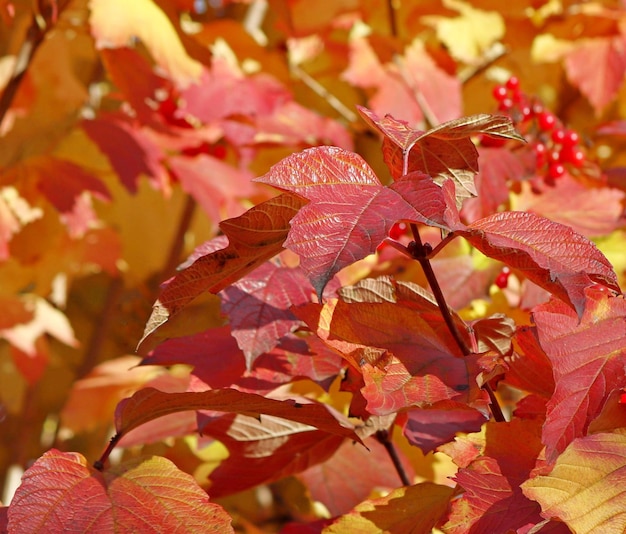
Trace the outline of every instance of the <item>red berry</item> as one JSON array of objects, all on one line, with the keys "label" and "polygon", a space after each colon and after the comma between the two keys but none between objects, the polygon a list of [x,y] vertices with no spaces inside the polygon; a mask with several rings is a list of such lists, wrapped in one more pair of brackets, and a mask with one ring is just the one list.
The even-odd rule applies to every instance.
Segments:
[{"label": "red berry", "polygon": [[406,231],[407,227],[406,223],[402,222],[398,222],[393,225],[389,232],[389,237],[396,240],[400,238]]},{"label": "red berry", "polygon": [[566,135],[565,130],[561,129],[562,128],[557,128],[552,132],[551,137],[554,142],[560,144],[562,144],[564,140]]},{"label": "red berry", "polygon": [[538,124],[541,130],[548,131],[553,129],[556,124],[556,118],[551,112],[545,111],[541,111],[538,115]]},{"label": "red berry", "polygon": [[533,148],[535,154],[536,160],[536,168],[538,169],[542,168],[545,164],[547,159],[547,149],[545,144],[541,143],[536,143]]},{"label": "red berry", "polygon": [[533,115],[533,111],[530,105],[524,105],[520,108],[520,112],[522,117],[522,122],[525,122],[531,119]]},{"label": "red berry", "polygon": [[508,284],[508,280],[510,273],[510,268],[505,266],[495,279],[494,284],[501,289],[507,288]]},{"label": "red berry", "polygon": [[565,174],[565,166],[561,163],[551,163],[548,168],[547,173],[548,178],[557,179],[561,177]]},{"label": "red berry", "polygon": [[507,89],[514,92],[519,89],[520,85],[520,83],[519,79],[515,76],[511,76],[507,81],[505,84],[506,89]]},{"label": "red berry", "polygon": [[556,150],[550,150],[550,151],[546,153],[547,159],[547,160],[550,164],[557,163],[561,162],[561,155],[560,151]]},{"label": "red berry", "polygon": [[507,97],[508,93],[507,88],[503,85],[496,85],[493,89],[492,93],[494,98],[499,102],[501,102]]},{"label": "red berry", "polygon": [[507,97],[500,101],[498,108],[501,111],[507,111],[513,108],[514,103],[512,99]]},{"label": "red berry", "polygon": [[620,393],[620,398],[619,403],[622,404],[626,404],[626,391],[625,393],[623,389],[621,395]]},{"label": "red berry", "polygon": [[564,146],[573,146],[578,144],[580,140],[580,136],[579,135],[576,131],[572,130],[567,130],[564,135],[563,141],[562,142]]},{"label": "red berry", "polygon": [[574,146],[564,146],[560,152],[560,160],[565,163],[569,163],[577,167],[582,166],[586,158],[585,154],[583,150]]}]

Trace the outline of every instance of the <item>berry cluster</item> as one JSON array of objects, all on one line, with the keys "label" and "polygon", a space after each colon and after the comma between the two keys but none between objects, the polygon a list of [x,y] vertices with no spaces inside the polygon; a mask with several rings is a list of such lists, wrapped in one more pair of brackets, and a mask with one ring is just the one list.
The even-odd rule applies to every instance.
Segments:
[{"label": "berry cluster", "polygon": [[[537,172],[550,180],[558,179],[564,175],[567,167],[571,168],[580,168],[585,164],[586,158],[585,152],[581,146],[579,134],[573,130],[565,128],[561,121],[535,98],[531,98],[521,90],[519,78],[512,76],[503,84],[496,85],[493,90],[493,96],[498,104],[498,110],[510,116],[519,131],[524,134],[529,141],[535,156]],[[504,140],[486,137],[481,138],[482,146],[498,146],[504,143]]]}]

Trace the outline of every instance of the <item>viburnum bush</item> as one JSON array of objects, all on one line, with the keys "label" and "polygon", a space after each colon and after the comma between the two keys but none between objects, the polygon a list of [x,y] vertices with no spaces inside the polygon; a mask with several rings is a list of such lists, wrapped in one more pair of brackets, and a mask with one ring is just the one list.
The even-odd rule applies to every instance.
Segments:
[{"label": "viburnum bush", "polygon": [[0,1],[1,40],[0,63],[0,471],[4,485],[0,530],[12,533],[52,532],[511,533],[620,533],[626,531],[626,307],[621,288],[626,270],[624,120],[626,8],[621,2],[529,1],[465,3],[455,0],[401,2],[343,1],[315,4],[304,1],[78,0]]}]

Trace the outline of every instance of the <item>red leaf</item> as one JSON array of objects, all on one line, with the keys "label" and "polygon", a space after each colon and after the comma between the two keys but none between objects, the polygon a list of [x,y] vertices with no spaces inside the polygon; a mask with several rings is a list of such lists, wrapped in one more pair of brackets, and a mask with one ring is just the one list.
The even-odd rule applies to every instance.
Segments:
[{"label": "red leaf", "polygon": [[413,173],[390,187],[384,187],[364,160],[356,154],[336,147],[316,147],[290,156],[273,166],[267,174],[257,180],[297,194],[311,201],[292,219],[292,229],[284,245],[301,257],[302,267],[308,274],[320,300],[325,285],[339,270],[374,252],[397,220],[404,219],[446,228],[444,217],[448,204],[442,190],[428,177],[420,173]]},{"label": "red leaf", "polygon": [[514,339],[516,347],[516,351],[507,361],[509,369],[504,379],[506,383],[518,388],[541,396],[545,398],[550,398],[554,391],[554,381],[551,363],[537,339],[536,329],[526,326],[522,326],[516,331]]},{"label": "red leaf", "polygon": [[[327,461],[316,465],[296,475],[306,486],[313,499],[324,504],[332,516],[345,514],[371,494],[374,489],[381,490],[391,490],[401,485],[402,482],[383,445],[374,438],[365,439],[366,448],[346,440]],[[411,481],[414,476],[413,470],[405,456],[401,455],[403,467]]]},{"label": "red leaf", "polygon": [[168,167],[181,183],[183,189],[195,199],[212,221],[219,221],[223,216],[230,217],[239,215],[243,210],[240,203],[235,199],[253,196],[254,189],[249,172],[240,170],[214,157],[205,154],[201,154],[194,157],[176,156],[168,158]]},{"label": "red leaf", "polygon": [[540,195],[532,193],[530,187],[524,187],[520,195],[514,197],[513,207],[517,211],[530,211],[554,221],[569,226],[577,232],[589,238],[599,236],[607,235],[623,225],[622,214],[625,195],[623,191],[606,187],[587,187],[567,173],[556,181],[553,187],[546,188]]},{"label": "red leaf", "polygon": [[[257,205],[239,217],[220,222],[220,227],[228,239],[228,246],[199,257],[184,270],[164,284],[158,300],[154,303],[152,313],[146,325],[140,345],[160,326],[181,310],[199,295],[205,292],[217,293],[280,252],[289,229],[289,222],[304,203],[297,197],[285,194]],[[220,236],[219,243],[224,243]]]},{"label": "red leaf", "polygon": [[[449,399],[468,402],[475,393],[475,380],[469,376],[465,361],[445,324],[437,306],[426,296],[427,292],[412,284],[399,284],[395,287],[387,281],[367,280],[357,290],[350,293],[351,303],[344,300],[330,300],[324,305],[310,304],[294,310],[324,342],[342,354],[344,358],[363,373],[365,385],[361,392],[368,402],[367,408],[371,414],[385,415],[410,406],[427,406],[439,401]],[[362,301],[354,302],[355,297]]]},{"label": "red leaf", "polygon": [[615,389],[623,387],[626,379],[626,349],[623,342],[626,337],[626,300],[610,296],[596,288],[590,288],[586,290],[587,304],[580,320],[566,305],[554,300],[537,308],[533,313],[539,341],[553,365],[556,388],[547,406],[547,416],[542,435],[546,448],[546,458],[552,462],[575,438],[583,436],[592,420],[599,414],[608,395]]},{"label": "red leaf", "polygon": [[572,306],[581,316],[585,303],[584,289],[594,282],[601,283],[614,290],[620,291],[615,273],[610,263],[593,243],[568,227],[528,212],[503,212],[481,219],[458,231],[458,235],[463,235],[472,245],[485,254],[523,272],[527,278]]},{"label": "red leaf", "polygon": [[149,102],[155,102],[157,89],[171,91],[173,85],[171,81],[156,74],[154,70],[144,56],[134,49],[122,47],[124,48],[104,48],[99,51],[100,56],[107,71],[112,81],[121,92],[124,98],[132,107],[137,116],[144,124],[154,121],[155,113],[154,108],[150,106]]},{"label": "red leaf", "polygon": [[426,132],[411,128],[403,121],[397,120],[388,115],[381,119],[375,114],[363,107],[359,107],[359,111],[368,124],[385,135],[383,143],[383,153],[385,161],[395,180],[414,171],[421,171],[431,176],[439,185],[447,179],[452,179],[456,187],[457,207],[466,198],[477,196],[473,178],[478,171],[478,153],[470,137],[482,133],[497,137],[522,140],[513,127],[510,118],[504,116],[480,115],[465,117],[446,122]]},{"label": "red leaf", "polygon": [[195,482],[191,476],[178,470],[170,461],[159,457],[133,459],[101,473],[87,466],[84,457],[76,453],[63,453],[54,449],[42,455],[25,473],[8,511],[9,531],[16,534],[39,532],[158,532],[183,530],[193,532],[234,532],[230,525],[231,519],[221,506],[210,502],[207,495]]},{"label": "red leaf", "polygon": [[536,466],[538,456],[543,447],[538,435],[538,422],[514,420],[510,422],[486,423],[481,433],[456,438],[455,443],[439,448],[451,457],[461,468],[455,477],[456,481],[466,491],[460,498],[452,501],[452,509],[449,520],[442,530],[454,534],[482,534],[488,532],[508,532],[541,522],[539,505],[525,497],[520,487]]},{"label": "red leaf", "polygon": [[450,442],[458,432],[470,433],[479,431],[483,423],[487,420],[483,414],[465,404],[452,401],[442,401],[428,408],[410,410],[407,415],[402,427],[403,432],[411,444],[420,448],[425,455],[441,445]]},{"label": "red leaf", "polygon": [[237,381],[245,371],[245,362],[243,354],[237,345],[236,340],[232,337],[229,325],[212,329],[189,336],[165,340],[161,343],[141,361],[141,365],[164,365],[185,364],[194,366],[192,373],[213,389],[229,387]]},{"label": "red leaf", "polygon": [[349,422],[339,420],[330,407],[319,403],[304,404],[291,400],[281,401],[231,389],[212,390],[199,392],[167,393],[151,388],[144,388],[118,404],[115,416],[115,425],[119,437],[142,424],[168,414],[192,410],[209,410],[250,415],[259,418],[263,413],[309,425],[332,434],[360,441]]},{"label": "red leaf", "polygon": [[293,474],[301,472],[320,462],[327,460],[334,453],[344,440],[342,437],[314,429],[309,426],[266,415],[260,419],[250,417],[228,415],[208,416],[201,412],[198,416],[198,424],[202,433],[213,437],[228,447],[229,457],[221,462],[210,474],[210,494],[216,497],[221,497],[247,489],[263,483],[269,483]]},{"label": "red leaf", "polygon": [[86,133],[99,147],[102,152],[109,160],[116,174],[129,192],[136,193],[138,180],[143,176],[148,176],[158,188],[163,189],[170,181],[162,162],[165,155],[146,134],[122,117],[100,115],[100,119],[83,121],[82,126]]},{"label": "red leaf", "polygon": [[90,191],[102,200],[110,200],[110,195],[105,185],[97,178],[88,172],[82,167],[74,163],[49,156],[40,156],[30,163],[29,168],[37,178],[39,189],[59,212],[68,212],[72,210],[77,199],[84,191]]},{"label": "red leaf", "polygon": [[466,199],[462,211],[463,220],[470,222],[497,212],[499,207],[509,201],[509,192],[508,181],[520,180],[524,173],[524,167],[517,154],[511,151],[509,147],[495,148],[489,148],[479,147],[479,171],[474,180],[478,197]]},{"label": "red leaf", "polygon": [[598,114],[617,96],[619,90],[623,83],[626,70],[626,56],[623,51],[626,44],[626,31],[616,36],[581,40],[574,49],[565,57],[565,66],[568,77],[572,84],[580,89]]},{"label": "red leaf", "polygon": [[222,291],[222,312],[229,316],[232,333],[245,355],[248,371],[252,368],[254,362],[258,356],[273,349],[282,337],[296,329],[302,322],[290,311],[291,307],[311,302],[312,289],[303,272],[298,268],[281,267],[271,262],[262,265],[253,272]]}]

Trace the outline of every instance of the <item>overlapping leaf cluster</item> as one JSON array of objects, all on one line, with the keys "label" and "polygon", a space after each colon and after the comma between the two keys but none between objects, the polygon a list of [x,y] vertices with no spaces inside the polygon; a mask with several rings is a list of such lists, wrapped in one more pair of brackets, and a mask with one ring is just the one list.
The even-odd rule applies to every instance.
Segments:
[{"label": "overlapping leaf cluster", "polygon": [[[271,529],[283,532],[494,532],[622,532],[626,366],[626,305],[623,298],[623,168],[601,171],[602,149],[593,163],[545,186],[533,174],[532,152],[504,114],[468,114],[463,108],[486,110],[471,94],[488,94],[484,70],[504,53],[503,66],[520,68],[505,50],[522,50],[544,64],[534,78],[561,88],[552,75],[554,62],[599,117],[616,98],[625,69],[620,56],[626,18],[623,6],[556,2],[570,17],[563,23],[554,7],[515,4],[507,14],[458,1],[390,3],[385,15],[371,2],[336,2],[314,15],[305,2],[270,2],[277,29],[254,27],[254,5],[225,1],[221,7],[183,0],[92,1],[87,3],[41,2],[33,15],[31,5],[0,1],[4,27],[33,24],[26,40],[38,50],[21,85],[9,76],[6,84],[19,95],[3,109],[0,196],[0,275],[0,335],[11,349],[1,360],[19,377],[0,396],[8,414],[6,438],[22,448],[0,456],[7,467],[32,461],[10,505],[0,511],[0,525],[12,532],[79,530],[227,532],[255,530],[268,517],[248,491],[265,484],[275,495]],[[69,79],[65,96],[44,91],[57,77]],[[623,136],[623,121],[607,124],[598,134]],[[22,418],[40,433],[34,438],[19,426]],[[106,359],[133,350],[137,340],[140,355]],[[233,22],[245,4],[246,26]],[[124,450],[122,462],[110,461],[115,448]],[[499,148],[485,147],[484,138],[501,140]],[[607,74],[589,76],[591,63]],[[99,458],[90,468],[84,456]]]}]

